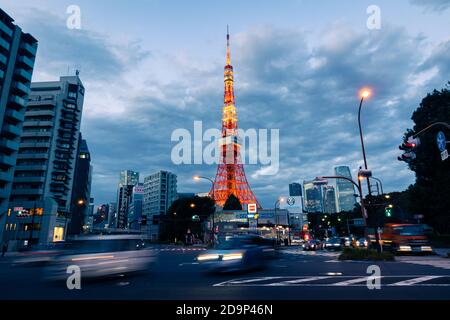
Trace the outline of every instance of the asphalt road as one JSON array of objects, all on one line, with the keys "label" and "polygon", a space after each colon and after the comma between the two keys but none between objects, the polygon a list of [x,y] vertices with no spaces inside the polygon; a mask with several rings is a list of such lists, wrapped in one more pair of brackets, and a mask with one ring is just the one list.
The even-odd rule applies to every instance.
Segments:
[{"label": "asphalt road", "polygon": [[[394,262],[373,263],[369,262],[338,262],[336,254],[323,252],[315,253],[306,253],[294,248],[281,252],[280,259],[272,261],[265,270],[250,273],[215,275],[202,273],[194,259],[200,253],[191,249],[184,250],[168,247],[155,247],[159,257],[150,271],[146,274],[129,277],[122,277],[94,282],[82,282],[81,290],[68,290],[64,281],[52,284],[44,281],[40,268],[25,268],[12,264],[12,258],[0,259],[0,300],[14,299],[101,300],[117,299],[124,300],[246,300],[250,299],[259,300],[322,300],[333,299],[366,300],[417,299],[450,300],[450,259],[432,256],[410,257],[400,257]],[[367,268],[375,264],[381,268],[381,289],[369,290],[366,284]]]}]

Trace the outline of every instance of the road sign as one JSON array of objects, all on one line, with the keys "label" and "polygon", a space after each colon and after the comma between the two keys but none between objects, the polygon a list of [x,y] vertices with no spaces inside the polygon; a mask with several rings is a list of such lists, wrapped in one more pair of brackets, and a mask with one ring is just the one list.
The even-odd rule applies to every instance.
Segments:
[{"label": "road sign", "polygon": [[251,214],[256,214],[257,212],[257,205],[255,204],[248,204],[248,213]]},{"label": "road sign", "polygon": [[444,150],[441,154],[441,158],[443,162],[444,161],[449,158],[449,155],[448,150]]},{"label": "road sign", "polygon": [[353,222],[354,226],[364,226],[364,219],[353,219]]},{"label": "road sign", "polygon": [[419,215],[414,215],[414,219],[423,219],[424,217],[424,215],[422,214],[417,214]]},{"label": "road sign", "polygon": [[445,134],[442,132],[438,132],[437,137],[437,143],[438,147],[441,152],[445,152],[446,150],[446,146],[447,142]]}]

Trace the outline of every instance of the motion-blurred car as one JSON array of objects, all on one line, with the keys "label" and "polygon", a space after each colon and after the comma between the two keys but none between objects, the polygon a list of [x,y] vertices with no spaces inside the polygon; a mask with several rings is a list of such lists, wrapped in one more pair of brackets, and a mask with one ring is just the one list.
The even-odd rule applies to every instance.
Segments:
[{"label": "motion-blurred car", "polygon": [[266,265],[268,260],[274,257],[275,252],[273,240],[251,235],[247,235],[243,236],[236,236],[225,239],[219,242],[213,250],[209,250],[204,253],[199,255],[196,259],[199,264],[203,267],[205,271],[212,272],[227,272],[246,271],[264,268]]},{"label": "motion-blurred car", "polygon": [[353,242],[355,239],[352,237],[342,237],[341,239],[341,243],[343,247],[351,247]]},{"label": "motion-blurred car", "polygon": [[338,251],[342,250],[342,246],[341,239],[339,238],[331,238],[324,242],[324,249],[329,250]]},{"label": "motion-blurred car", "polygon": [[306,242],[305,242],[303,246],[303,250],[306,251],[312,251],[321,250],[322,248],[322,244],[320,241],[316,240],[310,240]]},{"label": "motion-blurred car", "polygon": [[145,242],[140,237],[116,235],[111,236],[107,236],[95,236],[85,237],[66,243],[63,251],[48,263],[45,269],[45,278],[48,280],[59,280],[67,278],[67,270],[69,266],[78,266],[81,271],[81,275],[83,279],[111,277],[149,271],[151,265],[156,259],[156,255],[154,250],[145,249]]},{"label": "motion-blurred car", "polygon": [[366,247],[367,249],[368,245],[368,240],[365,238],[359,238],[355,243],[355,247],[359,247],[362,248]]}]

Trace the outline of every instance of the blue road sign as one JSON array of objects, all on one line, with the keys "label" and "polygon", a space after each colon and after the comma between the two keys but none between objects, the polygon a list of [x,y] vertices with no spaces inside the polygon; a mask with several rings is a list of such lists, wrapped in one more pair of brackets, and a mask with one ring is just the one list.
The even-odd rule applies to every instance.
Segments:
[{"label": "blue road sign", "polygon": [[437,137],[437,144],[440,151],[443,152],[446,150],[446,145],[447,143],[445,134],[442,132],[438,132]]}]

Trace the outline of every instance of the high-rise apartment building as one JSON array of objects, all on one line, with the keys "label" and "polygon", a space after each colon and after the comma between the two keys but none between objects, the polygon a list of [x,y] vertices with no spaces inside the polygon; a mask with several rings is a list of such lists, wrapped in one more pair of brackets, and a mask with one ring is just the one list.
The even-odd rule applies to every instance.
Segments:
[{"label": "high-rise apartment building", "polygon": [[82,136],[80,132],[79,142],[80,140],[77,156],[72,197],[72,203],[73,203],[68,232],[71,235],[76,235],[85,232],[84,228],[87,224],[87,219],[89,210],[88,203],[91,196],[92,170],[93,171],[90,154],[86,140],[82,139]]},{"label": "high-rise apartment building", "polygon": [[308,181],[304,181],[303,185],[304,189],[304,207],[307,212],[312,213],[323,213],[323,206],[322,189],[321,185],[317,185],[315,180],[310,180]]},{"label": "high-rise apartment building", "polygon": [[165,214],[171,205],[177,198],[177,176],[171,172],[161,171],[144,178],[144,192],[143,215],[147,217],[148,231],[152,239],[157,239],[159,236],[159,224],[156,222],[158,217]]},{"label": "high-rise apartment building", "polygon": [[300,183],[293,183],[289,184],[289,196],[292,197],[301,197],[302,195],[302,187]]},{"label": "high-rise apartment building", "polygon": [[335,190],[334,186],[328,185],[327,185],[323,187],[323,211],[324,213],[333,214],[337,212]]},{"label": "high-rise apartment building", "polygon": [[115,223],[115,227],[120,229],[124,229],[128,228],[128,216],[129,208],[131,201],[133,193],[133,189],[139,182],[139,173],[131,170],[125,170],[120,173],[120,180],[118,185],[117,198],[117,217]]},{"label": "high-rise apartment building", "polygon": [[[10,198],[10,208],[22,208],[29,211],[47,199],[51,199],[56,202],[57,208],[56,212],[44,212],[44,216],[56,215],[58,240],[64,240],[72,211],[77,204],[73,202],[74,181],[80,142],[80,127],[84,97],[84,87],[78,76],[71,76],[61,77],[59,81],[45,82],[33,82],[23,125],[23,129],[20,139],[20,144],[14,176],[13,186]],[[36,228],[49,235],[52,231],[40,226]],[[89,205],[89,199],[86,199],[85,205]],[[29,220],[34,220],[33,215],[30,215]],[[50,229],[54,228],[49,224]]]},{"label": "high-rise apartment building", "polygon": [[144,195],[144,183],[139,183],[133,187],[133,188],[128,214],[128,228],[135,230],[140,230],[140,228],[142,221],[143,199]]},{"label": "high-rise apartment building", "polygon": [[[346,180],[342,179],[338,179],[336,182],[336,198],[337,208],[338,212],[346,211],[350,211],[354,209],[356,202],[354,185],[350,182]],[[352,179],[350,168],[347,166],[339,166],[334,168],[335,175],[339,176],[343,176]]]},{"label": "high-rise apartment building", "polygon": [[37,40],[29,34],[22,32],[21,28],[13,23],[15,21],[6,13],[0,8],[0,242],[6,223],[6,216],[9,206],[9,199],[11,194],[14,169],[16,163],[25,111],[27,105],[30,87],[37,49]]}]

